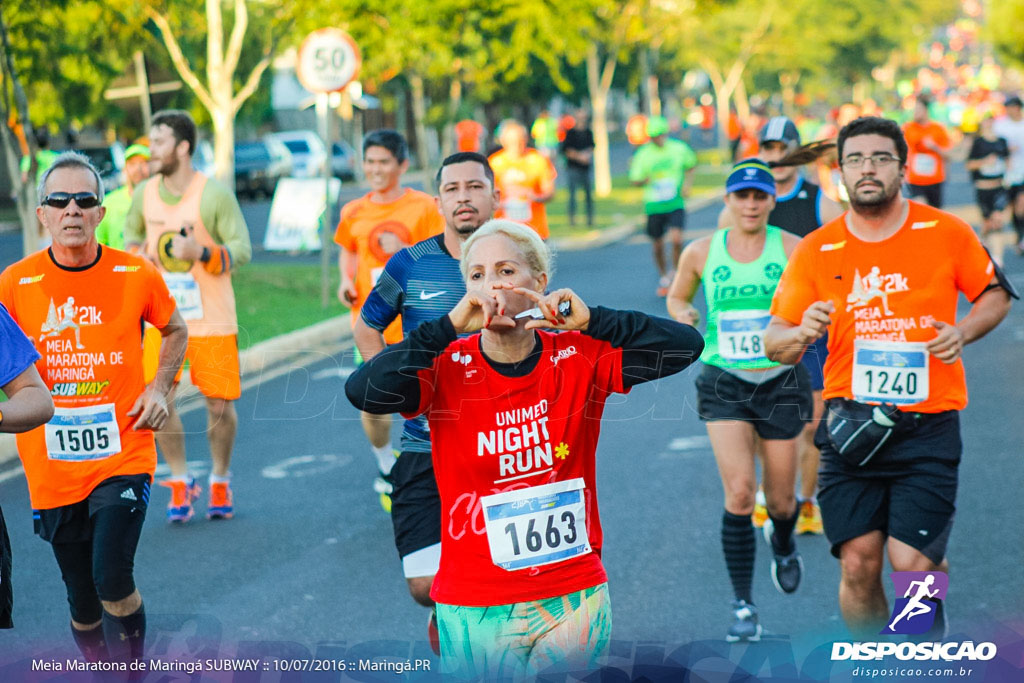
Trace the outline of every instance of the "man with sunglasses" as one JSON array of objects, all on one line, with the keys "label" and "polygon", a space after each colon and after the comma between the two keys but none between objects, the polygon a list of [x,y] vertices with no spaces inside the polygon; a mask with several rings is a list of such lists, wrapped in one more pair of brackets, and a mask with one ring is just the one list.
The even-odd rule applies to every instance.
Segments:
[{"label": "man with sunglasses", "polygon": [[[855,636],[876,638],[889,616],[881,575],[885,553],[895,571],[948,571],[946,549],[953,522],[961,448],[959,413],[968,403],[961,351],[996,327],[1009,311],[1013,289],[966,222],[936,208],[904,198],[899,191],[906,174],[908,146],[896,122],[881,118],[861,117],[844,126],[836,140],[843,180],[850,197],[850,210],[805,237],[792,256],[775,292],[765,344],[770,359],[795,365],[808,347],[828,332],[828,352],[823,393],[827,412],[815,438],[821,453],[819,496],[825,533],[841,566],[839,600],[844,619]],[[841,436],[845,424],[879,436],[858,453],[848,447],[857,435]],[[944,610],[939,602],[934,625],[923,639],[942,637],[946,624]],[[974,304],[969,313],[957,322],[957,302],[961,291]]]},{"label": "man with sunglasses", "polygon": [[[11,265],[0,276],[0,301],[32,339],[41,358],[36,365],[57,408],[47,424],[18,435],[18,449],[28,483],[36,533],[51,545],[67,589],[73,638],[87,661],[127,662],[143,655],[146,619],[141,596],[134,582],[134,557],[147,507],[156,460],[153,432],[167,420],[167,397],[187,343],[187,329],[174,300],[156,269],[143,258],[99,245],[94,232],[104,214],[102,181],[96,169],[81,154],[70,152],[60,155],[40,179],[37,217],[52,238],[52,246]],[[156,327],[164,339],[155,380],[147,386],[142,375],[142,320]]]},{"label": "man with sunglasses", "polygon": [[[237,319],[231,273],[252,258],[248,229],[236,198],[229,189],[193,168],[192,157],[196,147],[197,132],[195,122],[186,111],[164,110],[154,115],[150,133],[150,157],[155,175],[137,187],[125,225],[126,243],[139,248],[159,267],[189,327],[188,358],[192,382],[206,398],[209,426],[207,431],[212,463],[209,481],[210,496],[206,514],[209,519],[230,519],[233,515],[233,496],[230,486],[230,466],[238,419],[233,403],[241,394]],[[158,443],[172,476],[161,484],[172,490],[167,512],[168,522],[185,523],[193,517],[193,504],[201,491],[187,467],[183,426],[171,400],[167,424],[157,434]],[[146,335],[146,373],[150,374],[157,340],[151,331]]]}]

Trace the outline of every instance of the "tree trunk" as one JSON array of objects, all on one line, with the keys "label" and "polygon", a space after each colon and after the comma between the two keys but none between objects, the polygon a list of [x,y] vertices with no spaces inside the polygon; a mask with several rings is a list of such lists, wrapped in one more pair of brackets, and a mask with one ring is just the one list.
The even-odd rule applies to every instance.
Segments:
[{"label": "tree trunk", "polygon": [[[4,119],[2,123],[6,162],[15,195],[17,212],[22,230],[23,257],[38,249],[41,227],[35,212],[38,201],[35,179],[38,167],[35,156],[36,148],[29,116],[27,97],[22,86],[11,56],[6,23],[0,14],[0,43],[3,53],[2,72],[5,80],[10,82],[10,91],[7,90],[7,84],[3,82],[4,94]],[[30,164],[27,182],[22,182],[19,161],[21,150],[12,130],[6,124],[11,118],[12,109],[16,112],[16,119],[20,120],[30,156]],[[14,103],[11,102],[9,93],[13,93]]]},{"label": "tree trunk", "polygon": [[702,62],[702,66],[710,79],[715,95],[717,124],[719,129],[718,139],[719,143],[719,149],[727,163],[731,164],[729,130],[731,88],[727,88],[720,69],[711,61]]},{"label": "tree trunk", "polygon": [[[218,106],[210,111],[213,123],[214,143],[214,155],[215,173],[217,180],[233,191],[234,187],[234,112],[229,103],[226,107],[218,98]],[[232,93],[228,92],[227,97],[229,102]]]},{"label": "tree trunk", "polygon": [[426,114],[425,90],[423,78],[418,74],[410,74],[409,79],[412,96],[412,105],[416,138],[416,145],[418,162],[421,169],[427,169],[431,167],[425,122]]},{"label": "tree trunk", "polygon": [[783,105],[783,114],[790,118],[794,118],[796,115],[795,96],[796,98],[795,87],[801,76],[800,71],[784,71],[779,73],[779,80],[781,88]]},{"label": "tree trunk", "polygon": [[733,95],[739,117],[742,125],[746,126],[750,119],[751,113],[748,97],[744,82],[741,77],[737,82]]},{"label": "tree trunk", "polygon": [[462,83],[459,76],[455,75],[450,83],[449,94],[448,120],[444,128],[443,134],[442,147],[444,157],[456,152],[455,135],[454,127],[457,121],[462,101]]},{"label": "tree trunk", "polygon": [[608,95],[616,64],[614,55],[608,56],[602,71],[596,45],[591,45],[587,55],[587,76],[592,115],[591,125],[595,143],[593,165],[595,176],[595,193],[597,197],[608,197],[611,193],[612,187],[607,118],[607,107]]}]

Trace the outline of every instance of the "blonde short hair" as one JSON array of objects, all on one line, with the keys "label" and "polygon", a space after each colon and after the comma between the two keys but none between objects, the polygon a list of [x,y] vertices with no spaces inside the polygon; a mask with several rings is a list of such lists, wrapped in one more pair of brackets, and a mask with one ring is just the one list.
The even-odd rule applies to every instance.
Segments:
[{"label": "blonde short hair", "polygon": [[534,275],[547,274],[549,282],[553,274],[553,253],[534,229],[521,223],[506,219],[493,219],[485,223],[472,234],[462,246],[460,268],[464,279],[468,274],[468,258],[473,247],[480,239],[490,236],[500,234],[506,237],[514,243]]}]

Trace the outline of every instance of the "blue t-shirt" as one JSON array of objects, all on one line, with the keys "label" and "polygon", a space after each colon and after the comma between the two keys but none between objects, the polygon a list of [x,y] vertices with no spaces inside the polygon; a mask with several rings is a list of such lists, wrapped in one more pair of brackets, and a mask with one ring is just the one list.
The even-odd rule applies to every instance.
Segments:
[{"label": "blue t-shirt", "polygon": [[40,355],[31,342],[14,321],[4,306],[0,303],[0,388],[13,380],[39,359]]},{"label": "blue t-shirt", "polygon": [[[361,318],[372,328],[382,331],[401,314],[403,331],[406,335],[425,321],[437,319],[450,312],[466,294],[466,288],[458,261],[445,249],[443,233],[396,252],[387,262],[384,270],[361,310]],[[401,439],[401,451],[427,453],[431,452],[429,428],[424,415],[405,422]]]}]

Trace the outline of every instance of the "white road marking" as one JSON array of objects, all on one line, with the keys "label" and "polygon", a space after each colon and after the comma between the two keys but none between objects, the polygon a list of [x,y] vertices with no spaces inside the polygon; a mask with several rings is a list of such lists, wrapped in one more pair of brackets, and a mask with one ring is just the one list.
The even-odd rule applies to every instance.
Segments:
[{"label": "white road marking", "polygon": [[289,477],[305,477],[320,474],[324,472],[342,467],[350,463],[354,458],[350,455],[323,454],[325,455],[310,455],[294,456],[265,467],[261,471],[262,477],[270,479],[283,479]]}]

